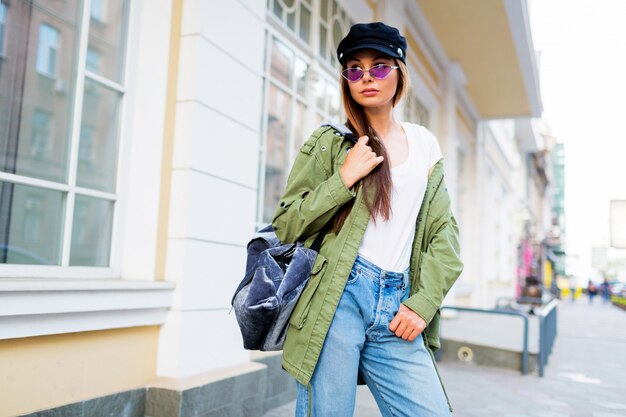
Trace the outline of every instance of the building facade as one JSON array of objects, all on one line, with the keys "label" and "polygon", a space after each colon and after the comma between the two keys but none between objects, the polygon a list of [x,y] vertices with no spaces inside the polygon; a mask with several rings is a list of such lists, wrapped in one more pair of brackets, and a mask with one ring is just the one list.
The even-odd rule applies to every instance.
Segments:
[{"label": "building facade", "polygon": [[541,157],[530,157],[524,143],[541,137],[525,125],[542,114],[536,66],[525,1],[499,0],[464,2],[449,0],[240,0],[218,3],[206,0],[114,0],[37,1],[3,0],[0,4],[0,226],[3,232],[0,273],[0,376],[7,401],[0,401],[0,415],[20,415],[62,406],[104,404],[116,393],[136,415],[160,416],[172,402],[179,404],[179,415],[223,410],[239,415],[256,415],[291,398],[294,387],[280,370],[280,356],[244,351],[229,301],[245,269],[245,245],[256,228],[270,221],[291,164],[301,144],[321,122],[342,120],[335,47],[353,22],[383,21],[400,29],[408,41],[407,61],[412,81],[410,95],[396,108],[400,118],[427,126],[438,138],[445,160],[449,191],[460,227],[465,271],[444,302],[490,308],[498,294],[514,295],[523,217],[519,203],[526,198],[532,213],[543,213],[542,196],[531,194],[540,175]]}]

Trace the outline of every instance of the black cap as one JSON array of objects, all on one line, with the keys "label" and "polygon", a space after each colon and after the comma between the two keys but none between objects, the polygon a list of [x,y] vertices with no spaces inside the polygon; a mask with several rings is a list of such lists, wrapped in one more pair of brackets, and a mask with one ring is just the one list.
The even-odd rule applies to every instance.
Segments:
[{"label": "black cap", "polygon": [[342,39],[337,48],[337,58],[341,64],[345,63],[350,54],[356,51],[364,49],[372,49],[383,53],[391,57],[399,59],[406,63],[406,51],[407,45],[405,37],[401,36],[399,30],[380,22],[362,24],[362,23],[353,25],[346,37]]}]

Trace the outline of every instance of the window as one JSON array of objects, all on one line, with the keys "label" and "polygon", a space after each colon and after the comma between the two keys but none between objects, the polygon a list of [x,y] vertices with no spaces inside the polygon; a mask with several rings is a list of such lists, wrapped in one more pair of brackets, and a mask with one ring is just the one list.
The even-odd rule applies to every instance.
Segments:
[{"label": "window", "polygon": [[105,21],[104,16],[104,0],[91,0],[90,11],[90,17],[100,22],[104,22]]},{"label": "window", "polygon": [[53,77],[56,75],[56,63],[59,45],[59,31],[48,24],[42,23],[40,26],[36,68],[39,73]]},{"label": "window", "polygon": [[[345,11],[333,0],[320,1],[318,8],[313,9],[313,2],[305,0],[268,0],[268,13],[272,18],[270,23],[279,26],[280,30],[269,30],[266,40],[268,58],[265,70],[264,124],[262,154],[259,179],[260,183],[259,203],[256,222],[260,225],[270,222],[277,204],[284,191],[289,170],[302,144],[312,130],[324,122],[338,122],[342,116],[339,75],[334,51],[338,43],[345,34],[351,23]],[[279,35],[285,27],[293,35],[290,39]],[[313,45],[315,32],[319,33],[320,43]],[[320,22],[318,27],[311,26],[314,21]]]},{"label": "window", "polygon": [[4,3],[0,2],[0,57],[4,55],[4,37],[6,21],[7,7]]},{"label": "window", "polygon": [[412,123],[416,123],[426,127],[430,126],[429,125],[429,112],[427,108],[415,95],[411,88],[409,89],[405,97],[404,112],[404,120]]},{"label": "window", "polygon": [[86,69],[91,72],[98,74],[101,72],[101,54],[96,50],[92,48],[88,47],[87,49],[86,62]]},{"label": "window", "polygon": [[50,158],[51,145],[52,114],[38,109],[35,109],[33,113],[32,119],[31,154],[33,158],[41,160]]},{"label": "window", "polygon": [[[353,22],[345,11],[339,4],[337,0],[319,0],[317,10],[313,8],[313,2],[309,0],[268,0],[268,12],[285,27],[295,34],[300,41],[307,45],[311,51],[317,54],[322,62],[332,68],[338,68],[335,52],[339,42],[347,33]],[[319,45],[311,45],[313,31],[319,31]],[[313,28],[314,14],[320,19],[318,28]]]},{"label": "window", "polygon": [[[126,38],[130,0],[109,0],[104,10],[104,1],[91,0],[91,9],[84,9],[82,1],[70,2],[44,0],[33,3],[29,13],[21,17],[26,21],[12,29],[16,32],[7,35],[21,44],[16,46],[26,51],[21,62],[5,62],[16,67],[0,73],[0,84],[12,100],[0,100],[0,220],[0,263],[63,266],[111,267],[110,262],[115,208],[118,200],[117,179],[118,153],[120,138],[120,112],[125,93],[124,78]],[[101,21],[106,10],[107,24],[91,24],[94,19],[84,19],[84,12]],[[0,8],[0,21],[4,23],[4,9]],[[24,75],[19,73],[20,68],[26,68]],[[47,77],[34,77],[36,73]]]}]

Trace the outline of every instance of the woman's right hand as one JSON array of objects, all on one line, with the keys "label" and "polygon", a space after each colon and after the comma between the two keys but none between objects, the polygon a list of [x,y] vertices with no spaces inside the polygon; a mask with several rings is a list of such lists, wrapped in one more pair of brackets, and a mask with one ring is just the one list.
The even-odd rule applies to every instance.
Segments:
[{"label": "woman's right hand", "polygon": [[355,145],[348,154],[340,170],[340,174],[347,188],[351,188],[355,183],[366,176],[377,166],[383,161],[384,157],[382,156],[377,156],[370,146],[367,145],[369,140],[368,136],[361,136]]}]

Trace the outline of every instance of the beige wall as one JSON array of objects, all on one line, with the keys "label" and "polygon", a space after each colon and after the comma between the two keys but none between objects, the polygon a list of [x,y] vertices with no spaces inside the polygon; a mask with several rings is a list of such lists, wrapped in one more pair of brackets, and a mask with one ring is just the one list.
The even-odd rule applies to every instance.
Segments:
[{"label": "beige wall", "polygon": [[0,341],[0,416],[11,416],[48,408],[144,386],[155,378],[157,346],[159,328],[155,326],[134,328],[6,340]]}]

